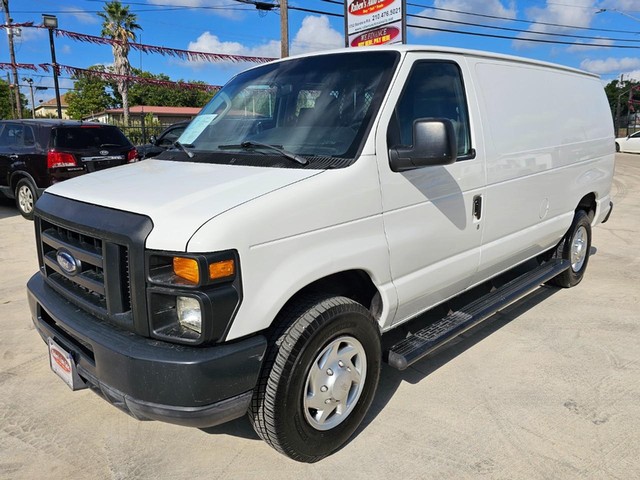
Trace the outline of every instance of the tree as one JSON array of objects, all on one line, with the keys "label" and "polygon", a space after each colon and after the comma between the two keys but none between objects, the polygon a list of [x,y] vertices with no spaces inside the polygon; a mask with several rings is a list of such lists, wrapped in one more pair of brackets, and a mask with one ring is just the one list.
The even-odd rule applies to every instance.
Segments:
[{"label": "tree", "polygon": [[[202,107],[213,97],[213,93],[208,92],[204,89],[180,88],[173,86],[164,86],[139,83],[135,84],[130,87],[129,96],[130,105],[178,106],[187,107]],[[171,81],[169,76],[162,74],[154,74],[133,68],[131,73],[138,77],[164,81]],[[200,84],[205,85],[205,83],[200,81],[189,81],[186,83]],[[182,78],[179,82],[183,82]]]},{"label": "tree", "polygon": [[13,118],[13,114],[11,101],[10,96],[14,94],[10,89],[8,83],[5,81],[0,79],[0,119],[6,119]]},{"label": "tree", "polygon": [[113,44],[112,48],[115,66],[115,73],[124,77],[117,81],[117,88],[121,96],[125,124],[130,125],[129,116],[128,82],[126,78],[130,75],[131,67],[128,59],[128,55],[130,50],[129,41],[136,41],[136,32],[134,31],[143,29],[140,25],[136,23],[137,18],[135,14],[129,12],[129,6],[123,6],[118,0],[114,0],[105,4],[103,12],[97,13],[103,20],[102,29],[101,33],[103,37],[109,37],[117,42]]},{"label": "tree", "polygon": [[[0,79],[0,119],[9,119],[14,118],[14,112],[12,108],[12,99],[15,98],[13,91],[10,88],[9,83],[4,80]],[[31,116],[30,109],[28,112],[26,109],[27,104],[27,100],[25,95],[21,93],[21,102],[23,109],[23,114]]]},{"label": "tree", "polygon": [[[67,112],[70,117],[74,119],[80,119],[85,116],[111,108],[115,107],[116,103],[115,99],[109,94],[110,84],[106,81],[99,78],[87,75],[74,76],[74,86],[73,90],[67,93],[68,108]],[[97,65],[89,68],[90,70],[101,71],[108,71],[103,65]]]}]

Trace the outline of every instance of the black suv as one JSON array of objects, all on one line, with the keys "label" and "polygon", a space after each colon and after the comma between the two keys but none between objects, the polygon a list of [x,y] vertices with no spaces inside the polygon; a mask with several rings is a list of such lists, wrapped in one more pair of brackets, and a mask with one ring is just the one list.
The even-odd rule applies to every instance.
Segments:
[{"label": "black suv", "polygon": [[137,157],[137,153],[133,145],[117,127],[105,124],[76,121],[41,119],[43,120],[0,120],[0,193],[10,198],[15,198],[16,204],[23,217],[31,220],[35,202],[46,188],[57,182],[83,174],[135,161]]},{"label": "black suv", "polygon": [[174,143],[189,125],[190,121],[183,121],[171,125],[164,130],[157,138],[153,135],[151,136],[150,143],[137,146],[136,147],[140,159],[144,159],[154,157],[166,150],[174,146]]}]

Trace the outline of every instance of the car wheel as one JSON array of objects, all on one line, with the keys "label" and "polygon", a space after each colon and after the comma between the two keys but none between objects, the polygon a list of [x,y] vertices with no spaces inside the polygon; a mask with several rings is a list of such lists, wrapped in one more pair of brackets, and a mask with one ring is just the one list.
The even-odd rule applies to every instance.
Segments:
[{"label": "car wheel", "polygon": [[616,152],[620,152],[620,147],[619,143],[616,142],[615,145]]},{"label": "car wheel", "polygon": [[586,270],[589,258],[591,243],[591,226],[589,216],[581,210],[576,213],[571,227],[566,235],[557,247],[556,256],[570,262],[570,267],[551,281],[555,285],[566,288],[572,287],[578,284],[582,279]]},{"label": "car wheel", "polygon": [[26,179],[21,179],[17,184],[14,193],[17,208],[23,217],[32,221],[33,217],[34,208],[37,197],[36,189],[30,181]]},{"label": "car wheel", "polygon": [[381,365],[381,349],[380,332],[369,310],[351,299],[340,297],[311,297],[286,309],[279,318],[280,329],[274,335],[250,409],[250,419],[259,436],[278,451],[297,461],[315,462],[334,452],[345,444],[360,424],[372,402],[378,383]]}]

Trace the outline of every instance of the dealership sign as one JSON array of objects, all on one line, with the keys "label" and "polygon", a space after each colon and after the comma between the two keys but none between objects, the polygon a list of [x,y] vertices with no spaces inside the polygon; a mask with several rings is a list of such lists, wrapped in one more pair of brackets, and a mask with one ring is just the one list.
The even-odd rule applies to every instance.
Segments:
[{"label": "dealership sign", "polygon": [[406,42],[405,0],[345,0],[345,21],[346,45],[350,47],[370,46],[397,43],[402,43]]}]

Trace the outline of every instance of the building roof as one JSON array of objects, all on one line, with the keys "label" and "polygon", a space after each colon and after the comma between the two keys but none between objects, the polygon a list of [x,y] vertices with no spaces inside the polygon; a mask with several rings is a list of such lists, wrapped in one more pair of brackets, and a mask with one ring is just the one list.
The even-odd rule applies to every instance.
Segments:
[{"label": "building roof", "polygon": [[[57,104],[55,96],[54,98],[43,102],[35,108],[36,110],[41,107],[57,107]],[[66,108],[68,104],[67,98],[67,94],[66,93],[61,95],[60,99],[61,105],[61,107]]]}]

